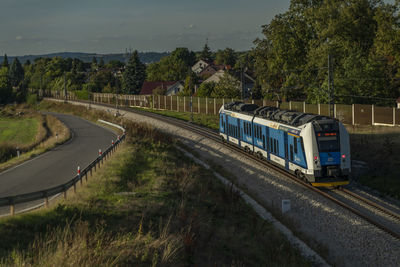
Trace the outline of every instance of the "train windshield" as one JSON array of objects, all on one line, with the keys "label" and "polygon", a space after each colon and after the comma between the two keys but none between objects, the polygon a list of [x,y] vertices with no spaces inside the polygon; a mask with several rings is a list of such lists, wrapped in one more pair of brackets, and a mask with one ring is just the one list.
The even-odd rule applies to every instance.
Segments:
[{"label": "train windshield", "polygon": [[333,121],[329,122],[319,122],[314,124],[314,127],[317,138],[318,146],[320,152],[340,152],[339,131],[338,123],[334,121],[332,122]]},{"label": "train windshield", "polygon": [[318,136],[317,141],[318,139],[319,152],[336,152],[340,151],[339,141],[337,136],[336,135],[334,136]]}]

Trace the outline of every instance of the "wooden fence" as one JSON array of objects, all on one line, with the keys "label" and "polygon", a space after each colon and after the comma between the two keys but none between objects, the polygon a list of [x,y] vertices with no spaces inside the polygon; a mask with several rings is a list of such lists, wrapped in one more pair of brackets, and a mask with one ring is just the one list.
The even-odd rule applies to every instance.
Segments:
[{"label": "wooden fence", "polygon": [[[224,99],[208,98],[171,96],[155,95],[129,95],[98,93],[93,93],[91,100],[95,102],[113,104],[120,106],[129,107],[129,106],[150,108],[164,110],[171,110],[181,112],[193,112],[199,114],[217,115],[221,106],[226,103],[241,100],[222,98]],[[334,104],[334,117],[345,124],[354,125],[375,125],[396,126],[400,125],[400,108],[384,107],[369,105],[356,104],[350,105]],[[329,116],[329,104],[310,104],[303,102],[298,102],[292,101],[290,102],[282,102],[279,108],[293,110],[302,112]],[[253,103],[262,106],[273,106],[278,107],[278,101],[260,100],[246,100],[245,103]],[[50,95],[45,95],[56,98],[65,98],[63,91],[50,91]],[[69,92],[67,96],[70,99],[76,99],[73,93]]]}]

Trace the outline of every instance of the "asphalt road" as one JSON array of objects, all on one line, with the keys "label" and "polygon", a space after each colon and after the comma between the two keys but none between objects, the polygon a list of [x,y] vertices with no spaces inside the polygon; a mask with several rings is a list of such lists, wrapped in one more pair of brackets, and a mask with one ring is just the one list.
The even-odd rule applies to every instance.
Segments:
[{"label": "asphalt road", "polygon": [[98,155],[99,148],[103,151],[111,145],[111,141],[116,139],[116,134],[110,130],[97,125],[78,117],[68,115],[56,114],[52,114],[64,123],[71,131],[72,137],[69,141],[33,159],[0,173],[0,197],[5,197],[20,194],[38,191],[62,184],[70,180],[76,175],[78,165],[82,169],[89,165]]}]

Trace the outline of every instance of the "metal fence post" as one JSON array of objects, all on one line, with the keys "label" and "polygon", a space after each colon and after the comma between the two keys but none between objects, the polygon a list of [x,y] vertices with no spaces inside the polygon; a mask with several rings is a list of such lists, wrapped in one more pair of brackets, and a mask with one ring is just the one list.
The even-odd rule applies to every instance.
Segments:
[{"label": "metal fence post", "polygon": [[200,105],[200,99],[198,96],[198,113],[199,115],[201,110]]},{"label": "metal fence post", "polygon": [[372,119],[371,117],[372,121],[372,125],[374,125],[374,105],[372,105],[371,107],[371,111]]},{"label": "metal fence post", "polygon": [[171,94],[171,102],[170,100],[171,104],[170,109],[172,112],[173,108],[173,97]]},{"label": "metal fence post", "polygon": [[337,107],[335,103],[334,106],[334,118],[337,118]]},{"label": "metal fence post", "polygon": [[10,213],[11,215],[15,215],[15,205],[12,203],[10,206]]},{"label": "metal fence post", "polygon": [[213,98],[214,106],[214,115],[216,115],[216,98]]},{"label": "metal fence post", "polygon": [[396,114],[395,109],[397,108],[393,108],[393,126],[395,126],[396,118]]},{"label": "metal fence post", "polygon": [[292,101],[289,101],[289,110],[292,110]]},{"label": "metal fence post", "polygon": [[158,95],[158,109],[160,109],[160,95]]},{"label": "metal fence post", "polygon": [[321,115],[321,107],[319,102],[318,105],[318,115]]},{"label": "metal fence post", "polygon": [[352,104],[352,125],[355,125],[355,111],[354,104]]},{"label": "metal fence post", "polygon": [[303,105],[303,113],[306,113],[306,103],[304,100]]},{"label": "metal fence post", "polygon": [[183,111],[186,112],[186,98],[184,95],[183,100]]},{"label": "metal fence post", "polygon": [[177,100],[177,112],[179,112],[179,96],[176,96]]}]

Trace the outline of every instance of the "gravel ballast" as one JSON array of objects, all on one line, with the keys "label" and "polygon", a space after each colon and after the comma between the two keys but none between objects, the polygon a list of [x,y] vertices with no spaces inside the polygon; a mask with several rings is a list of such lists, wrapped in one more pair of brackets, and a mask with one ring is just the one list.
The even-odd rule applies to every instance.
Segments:
[{"label": "gravel ballast", "polygon": [[[135,121],[148,123],[163,131],[175,135],[184,144],[197,152],[197,156],[203,160],[222,167],[233,176],[224,178],[235,180],[247,193],[258,200],[263,206],[275,211],[280,211],[282,200],[287,199],[291,201],[291,210],[283,215],[285,221],[289,221],[292,229],[299,233],[318,252],[328,250],[321,255],[331,264],[338,266],[399,266],[400,260],[400,241],[361,219],[347,210],[337,205],[320,195],[269,169],[264,165],[252,161],[243,155],[239,154],[220,144],[191,132],[151,118],[136,114],[123,111],[124,117]],[[112,112],[110,108],[92,105],[94,107]]]}]

